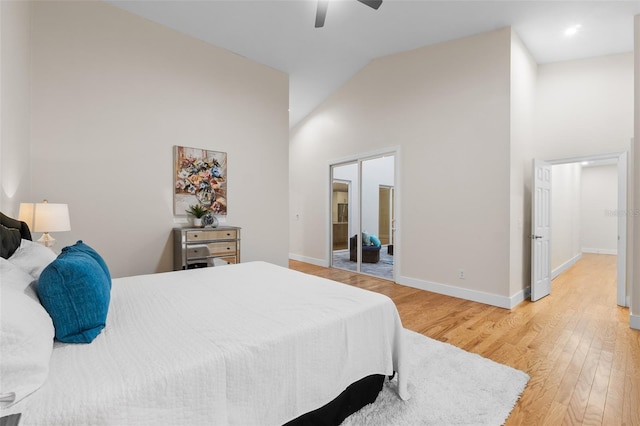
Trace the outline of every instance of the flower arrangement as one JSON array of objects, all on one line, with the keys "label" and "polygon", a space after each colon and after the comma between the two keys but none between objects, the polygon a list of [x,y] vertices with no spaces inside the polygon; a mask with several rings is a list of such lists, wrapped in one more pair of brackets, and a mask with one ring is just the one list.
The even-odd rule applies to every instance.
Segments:
[{"label": "flower arrangement", "polygon": [[222,177],[218,161],[212,158],[197,159],[186,158],[182,160],[181,167],[177,174],[176,188],[192,194],[196,194],[201,191],[209,190],[218,184],[215,179]]}]

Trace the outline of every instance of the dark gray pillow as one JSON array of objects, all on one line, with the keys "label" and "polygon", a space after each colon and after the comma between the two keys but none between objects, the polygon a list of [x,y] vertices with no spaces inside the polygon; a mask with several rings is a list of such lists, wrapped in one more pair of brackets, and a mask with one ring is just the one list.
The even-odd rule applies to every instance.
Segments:
[{"label": "dark gray pillow", "polygon": [[22,239],[32,240],[31,234],[28,226],[25,222],[21,221],[11,218],[0,212],[0,223],[6,227],[12,229],[18,229],[21,235]]},{"label": "dark gray pillow", "polygon": [[0,257],[8,259],[16,250],[20,245],[21,241],[21,235],[19,230],[5,227],[4,225],[0,224]]}]

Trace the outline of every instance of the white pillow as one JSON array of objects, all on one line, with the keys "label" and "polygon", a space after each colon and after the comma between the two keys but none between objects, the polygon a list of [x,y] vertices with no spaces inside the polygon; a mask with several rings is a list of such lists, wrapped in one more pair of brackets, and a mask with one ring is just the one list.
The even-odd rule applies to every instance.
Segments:
[{"label": "white pillow", "polygon": [[19,267],[10,262],[4,258],[0,258],[0,276],[2,279],[0,283],[3,287],[7,286],[11,287],[20,292],[31,293],[38,299],[31,284],[35,282],[35,279],[30,275]]},{"label": "white pillow", "polygon": [[[0,378],[0,396],[4,400],[0,404],[0,408],[8,408],[40,388],[47,378],[50,359],[53,347],[54,329],[52,321],[46,311],[38,301],[11,285],[5,285],[3,274],[3,283],[0,287],[0,360]],[[4,401],[5,396],[8,400]]]},{"label": "white pillow", "polygon": [[10,262],[29,274],[35,279],[38,279],[43,269],[57,257],[55,253],[50,248],[46,247],[39,243],[24,239],[22,239],[19,247],[8,260]]}]

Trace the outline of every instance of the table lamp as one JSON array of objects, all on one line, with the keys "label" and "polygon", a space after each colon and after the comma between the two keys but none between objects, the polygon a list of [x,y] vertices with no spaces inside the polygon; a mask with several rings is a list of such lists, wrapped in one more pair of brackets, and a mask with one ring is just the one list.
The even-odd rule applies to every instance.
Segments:
[{"label": "table lamp", "polygon": [[29,228],[32,233],[34,230],[33,223],[35,203],[20,203],[18,218],[18,220],[25,222]]},{"label": "table lamp", "polygon": [[44,234],[37,241],[47,247],[52,247],[55,243],[55,239],[48,233],[57,232],[70,231],[70,221],[68,208],[67,204],[48,203],[46,199],[41,203],[20,203],[19,219],[27,223],[30,228],[35,232],[41,232]]}]

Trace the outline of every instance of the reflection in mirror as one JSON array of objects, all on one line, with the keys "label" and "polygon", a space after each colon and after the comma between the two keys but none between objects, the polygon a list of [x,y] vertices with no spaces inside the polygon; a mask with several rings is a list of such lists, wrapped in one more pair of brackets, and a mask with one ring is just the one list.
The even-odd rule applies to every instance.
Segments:
[{"label": "reflection in mirror", "polygon": [[394,155],[382,155],[382,156],[355,161],[350,163],[331,166],[331,178],[332,192],[331,198],[332,220],[331,229],[332,267],[354,271],[392,280],[394,279],[394,193],[395,159]]},{"label": "reflection in mirror", "polygon": [[347,239],[348,241],[349,223],[348,209],[349,205],[349,193],[350,181],[334,179],[333,184],[332,215],[333,239],[333,250],[345,250],[348,248]]}]

